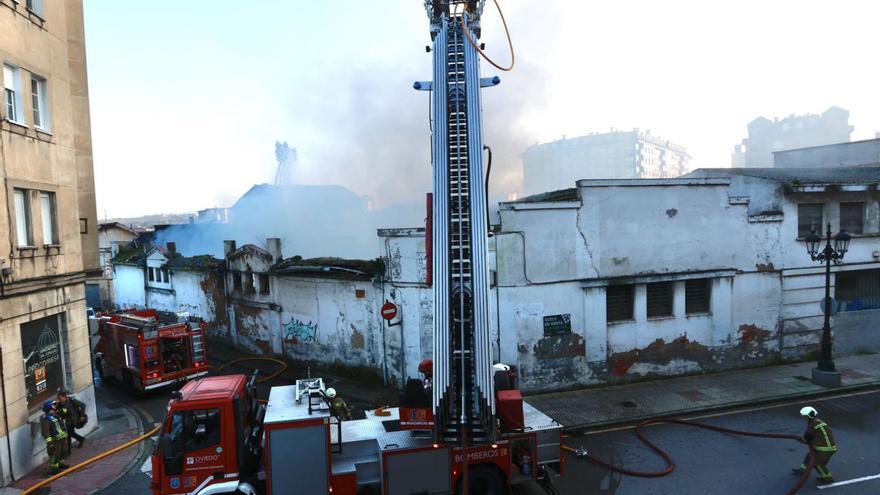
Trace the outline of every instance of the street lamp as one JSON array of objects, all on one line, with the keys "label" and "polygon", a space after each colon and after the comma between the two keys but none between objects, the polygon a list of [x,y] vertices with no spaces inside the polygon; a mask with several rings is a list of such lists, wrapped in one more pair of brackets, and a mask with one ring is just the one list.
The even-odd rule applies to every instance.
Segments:
[{"label": "street lamp", "polygon": [[[816,367],[813,371],[813,382],[821,385],[832,386],[840,386],[840,375],[835,369],[835,365],[832,356],[832,349],[830,321],[832,303],[830,295],[830,283],[831,263],[839,264],[847,251],[851,236],[843,229],[832,238],[831,224],[827,223],[827,235],[824,248],[820,250],[820,246],[823,239],[813,231],[805,237],[806,248],[812,260],[825,264],[825,283],[824,320],[821,344],[821,355]],[[834,245],[830,244],[834,240]]]}]

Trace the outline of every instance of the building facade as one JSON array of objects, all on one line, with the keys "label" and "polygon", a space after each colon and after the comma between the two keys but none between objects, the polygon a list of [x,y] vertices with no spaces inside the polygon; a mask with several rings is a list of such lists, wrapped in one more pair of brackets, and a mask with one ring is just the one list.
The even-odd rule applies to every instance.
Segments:
[{"label": "building facade", "polygon": [[95,310],[109,309],[113,307],[113,291],[112,286],[113,276],[111,260],[119,254],[120,248],[124,248],[138,237],[138,233],[132,229],[118,222],[110,222],[98,224],[99,267],[102,275],[97,281],[90,279],[86,285],[86,294],[87,304]]},{"label": "building facade", "polygon": [[778,151],[848,142],[854,127],[849,124],[849,111],[838,107],[831,107],[821,114],[792,115],[785,118],[775,118],[771,120],[760,116],[748,124],[748,137],[744,138],[740,144],[735,146],[732,158],[732,167],[774,167],[773,153]]},{"label": "building facade", "polygon": [[635,129],[631,131],[616,131],[558,140],[529,147],[521,156],[523,164],[523,190],[526,195],[567,188],[580,179],[655,178],[677,177],[688,172],[690,157],[685,148],[644,130]]},{"label": "building facade", "polygon": [[812,169],[701,169],[679,179],[643,180],[582,180],[565,194],[529,198],[501,205],[502,230],[496,234],[501,350],[501,361],[518,364],[526,390],[543,390],[750,366],[806,357],[817,348],[822,326],[821,300],[824,295],[823,267],[809,259],[803,241],[805,234],[829,221],[834,231],[844,228],[855,235],[843,263],[833,268],[834,294],[843,309],[833,320],[836,354],[880,351],[869,321],[880,317],[880,216],[878,188],[880,168],[858,168],[827,171]]},{"label": "building facade", "polygon": [[2,65],[3,100],[0,109],[0,165],[4,181],[0,196],[7,213],[0,215],[0,339],[5,421],[0,426],[0,477],[6,482],[29,471],[47,458],[38,424],[42,401],[55,397],[57,390],[66,388],[86,404],[90,420],[84,434],[97,427],[88,338],[85,289],[86,278],[100,278],[82,7],[79,0],[51,2],[0,2],[0,61]]}]

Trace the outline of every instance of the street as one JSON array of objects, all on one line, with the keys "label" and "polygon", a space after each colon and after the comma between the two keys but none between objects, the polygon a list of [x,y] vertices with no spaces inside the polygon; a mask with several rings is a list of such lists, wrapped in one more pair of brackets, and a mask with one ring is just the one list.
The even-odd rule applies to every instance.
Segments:
[{"label": "street", "polygon": [[[730,436],[700,429],[677,425],[659,425],[645,428],[647,436],[675,459],[676,469],[671,475],[661,478],[637,478],[610,473],[583,460],[568,456],[565,475],[554,484],[562,494],[616,495],[645,494],[784,494],[796,483],[797,477],[790,473],[790,469],[799,465],[805,453],[804,447],[789,441]],[[733,411],[698,421],[735,429],[764,432],[802,434],[805,422],[797,415],[803,404],[817,407],[821,418],[831,426],[840,449],[829,466],[838,482],[880,474],[880,432],[875,425],[880,416],[880,390],[867,393],[744,411]],[[663,461],[637,439],[631,428],[566,439],[565,443],[573,447],[585,446],[591,455],[637,470],[662,470],[665,466]],[[860,494],[880,492],[880,478],[844,485],[818,489],[813,475],[799,494]],[[531,486],[518,488],[513,492],[518,495],[535,495],[544,493],[540,488]]]},{"label": "street", "polygon": [[[626,495],[631,494],[784,494],[798,480],[789,470],[799,464],[805,452],[802,446],[789,441],[739,437],[678,425],[659,425],[646,428],[646,435],[675,459],[676,469],[671,475],[661,478],[640,478],[617,475],[568,454],[564,476],[556,480],[555,485],[562,494]],[[832,428],[841,450],[829,465],[838,482],[880,474],[880,464],[871,461],[880,457],[880,431],[873,427],[880,411],[880,391],[870,391],[835,398],[726,412],[703,418],[698,421],[734,429],[778,433],[801,434],[804,424],[797,414],[802,405],[813,405]],[[590,454],[628,468],[647,471],[664,469],[663,461],[639,441],[631,428],[596,433],[566,439],[566,444],[573,447],[585,446]],[[96,378],[98,393],[110,400],[125,403],[138,411],[147,429],[162,418],[170,390],[161,390],[137,396],[115,383],[103,383]],[[98,493],[148,494],[149,475],[140,468],[148,469],[149,445],[143,457],[131,471]],[[813,475],[799,494],[862,494],[880,491],[880,478],[818,490]],[[541,495],[544,490],[534,485],[515,487],[513,495]]]}]

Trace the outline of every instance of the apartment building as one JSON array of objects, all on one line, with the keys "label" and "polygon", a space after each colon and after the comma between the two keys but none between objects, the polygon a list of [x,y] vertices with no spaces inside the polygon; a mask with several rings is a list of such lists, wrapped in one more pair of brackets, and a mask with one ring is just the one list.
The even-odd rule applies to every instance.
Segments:
[{"label": "apartment building", "polygon": [[523,193],[529,195],[571,187],[579,179],[651,178],[667,178],[680,176],[688,172],[690,157],[685,148],[646,130],[634,129],[630,131],[612,130],[606,133],[595,133],[584,136],[563,139],[531,146],[521,156],[523,163]]},{"label": "apartment building", "polygon": [[[5,483],[22,475],[46,459],[45,446],[38,425],[43,400],[54,398],[58,389],[67,389],[87,404],[89,417],[96,418],[87,328],[85,286],[87,279],[100,277],[88,98],[82,0],[0,0],[0,55],[3,95],[0,111],[0,172],[3,182],[0,192],[0,202],[7,210],[0,215],[0,351],[3,381],[4,414],[0,432],[0,477]],[[96,427],[94,418],[82,434]]]}]

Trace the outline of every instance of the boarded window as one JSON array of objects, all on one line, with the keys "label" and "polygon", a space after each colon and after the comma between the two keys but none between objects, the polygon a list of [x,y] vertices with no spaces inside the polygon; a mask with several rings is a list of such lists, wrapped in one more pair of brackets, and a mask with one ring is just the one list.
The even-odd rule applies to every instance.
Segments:
[{"label": "boarded window", "polygon": [[835,275],[835,298],[840,305],[840,311],[855,311],[873,309],[880,309],[880,269],[866,270],[840,272]]},{"label": "boarded window", "polygon": [[634,292],[634,286],[630,285],[617,285],[607,287],[606,292],[606,318],[608,322],[616,321],[633,320]]},{"label": "boarded window", "polygon": [[863,234],[864,209],[865,211],[864,203],[858,202],[852,203],[840,203],[840,228],[851,234]]},{"label": "boarded window", "polygon": [[823,210],[823,204],[798,204],[798,237],[804,237],[812,231],[822,235]]},{"label": "boarded window", "polygon": [[269,275],[264,273],[259,274],[259,278],[260,294],[265,295],[270,294],[270,286]]},{"label": "boarded window", "polygon": [[233,286],[233,290],[238,291],[242,290],[242,274],[239,272],[233,272],[232,275]]},{"label": "boarded window", "polygon": [[685,310],[686,314],[711,313],[710,305],[711,291],[711,279],[698,279],[696,280],[687,280],[685,283]]},{"label": "boarded window", "polygon": [[356,299],[364,299],[365,297],[365,290],[363,289],[356,289],[355,291],[355,295]]},{"label": "boarded window", "polygon": [[656,317],[673,316],[673,306],[674,284],[671,282],[659,282],[657,283],[650,283],[646,285],[647,291],[647,315],[649,318]]}]

